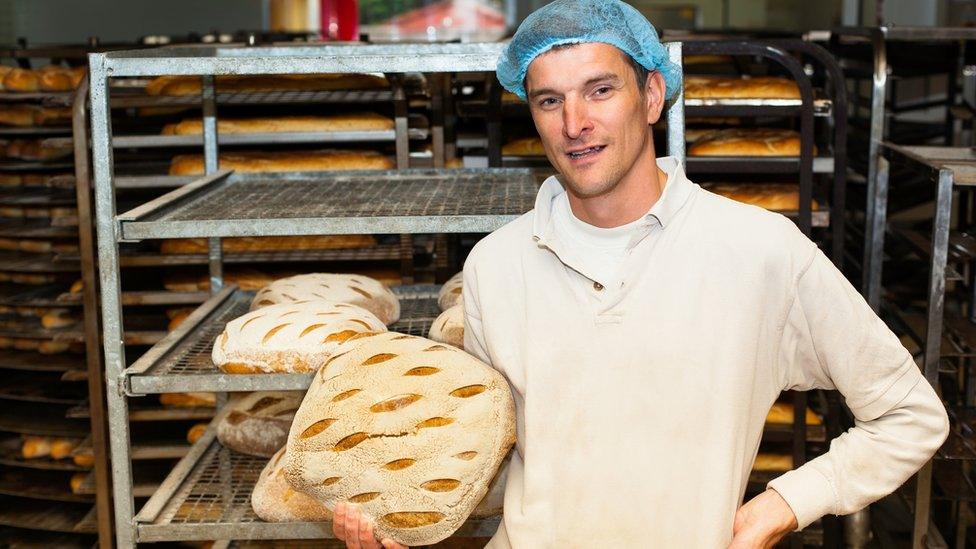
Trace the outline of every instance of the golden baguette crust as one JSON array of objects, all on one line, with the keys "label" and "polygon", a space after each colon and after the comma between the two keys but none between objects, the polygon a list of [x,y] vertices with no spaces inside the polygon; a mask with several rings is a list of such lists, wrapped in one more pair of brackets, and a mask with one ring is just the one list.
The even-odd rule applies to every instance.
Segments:
[{"label": "golden baguette crust", "polygon": [[[735,184],[717,183],[702,185],[706,190],[737,201],[757,206],[774,211],[795,211],[799,209],[799,189],[797,184],[780,184],[776,183],[768,184]],[[819,210],[819,205],[815,199],[811,206],[813,211]]]},{"label": "golden baguette crust", "polygon": [[[221,76],[216,78],[216,87],[219,92],[257,92],[280,91],[320,91],[354,89],[358,90],[387,88],[389,84],[384,77],[366,74],[323,74],[317,75]],[[146,94],[172,96],[201,94],[201,78],[192,76],[163,76],[153,79],[146,87]]]},{"label": "golden baguette crust", "polygon": [[[375,236],[367,235],[314,235],[308,236],[237,237],[222,239],[222,251],[227,253],[287,250],[316,250],[362,248],[376,246]],[[206,239],[191,238],[163,240],[160,251],[164,254],[194,254],[207,253],[209,248]]]},{"label": "golden baguette crust", "polygon": [[766,129],[725,129],[708,133],[698,138],[688,149],[688,156],[800,156],[800,133],[790,130]]},{"label": "golden baguette crust", "polygon": [[[394,126],[394,120],[376,113],[362,112],[323,116],[304,116],[264,117],[218,120],[218,133],[234,134],[249,133],[312,132],[363,131],[391,130]],[[202,133],[202,119],[186,119],[180,122],[166,125],[161,134],[168,135],[198,135]]]},{"label": "golden baguette crust", "polygon": [[800,99],[800,94],[797,84],[793,81],[785,78],[773,77],[735,78],[689,76],[684,79],[685,99]]},{"label": "golden baguette crust", "polygon": [[[299,171],[355,170],[366,169],[391,169],[395,167],[395,163],[384,155],[375,151],[354,151],[321,150],[317,151],[287,151],[263,152],[221,153],[219,157],[220,169],[233,169],[240,172],[276,172]],[[198,175],[204,173],[203,155],[178,155],[172,159],[169,175]]]},{"label": "golden baguette crust", "polygon": [[6,91],[19,92],[35,92],[40,90],[40,78],[38,73],[29,69],[13,68],[4,75],[3,82],[3,86]]}]

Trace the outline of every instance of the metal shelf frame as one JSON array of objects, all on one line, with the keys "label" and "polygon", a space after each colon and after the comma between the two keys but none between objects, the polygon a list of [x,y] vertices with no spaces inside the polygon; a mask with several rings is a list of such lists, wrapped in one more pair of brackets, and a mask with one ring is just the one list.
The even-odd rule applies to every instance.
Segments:
[{"label": "metal shelf frame", "polygon": [[[880,233],[868,241],[865,255],[873,258],[872,270],[878,278],[870,277],[867,293],[874,298],[873,308],[881,307],[881,278],[884,254],[884,233],[887,226],[886,208],[890,189],[890,172],[893,164],[911,169],[925,177],[935,188],[935,207],[928,258],[929,266],[925,319],[924,339],[921,343],[922,371],[927,381],[939,392],[939,365],[946,354],[942,351],[944,328],[946,321],[945,296],[947,270],[949,261],[950,227],[954,191],[976,187],[976,155],[971,148],[959,147],[903,146],[881,141],[878,147],[877,167],[874,194],[879,206],[874,213],[873,224],[881,229]],[[915,489],[915,513],[913,529],[913,548],[923,548],[928,531],[932,493],[933,465],[929,461],[918,474]],[[968,345],[976,345],[975,340]]]},{"label": "metal shelf frame", "polygon": [[[864,69],[872,75],[870,101],[870,112],[867,169],[867,197],[864,246],[861,268],[862,276],[862,292],[871,306],[877,311],[881,300],[881,264],[884,259],[876,254],[883,246],[887,200],[881,195],[888,191],[879,189],[879,174],[883,143],[888,137],[887,118],[890,112],[887,99],[892,69],[898,69],[889,64],[888,47],[890,42],[911,43],[968,43],[976,41],[976,29],[959,27],[941,27],[881,26],[877,27],[841,27],[830,32],[830,41],[837,43],[844,41],[866,43],[870,45],[872,61],[870,66]],[[951,78],[946,104],[951,105],[954,100],[955,81]],[[850,113],[858,112],[855,106]]]},{"label": "metal shelf frame", "polygon": [[[214,311],[217,303],[236,294],[222,287],[222,260],[219,237],[237,234],[308,234],[313,231],[379,233],[409,231],[453,233],[474,230],[494,230],[519,211],[501,211],[505,215],[481,216],[478,224],[458,222],[476,203],[461,201],[456,210],[449,223],[437,223],[437,212],[421,210],[416,216],[355,217],[356,213],[316,222],[310,229],[287,220],[256,223],[260,230],[248,229],[244,219],[223,225],[192,221],[184,226],[157,221],[153,216],[178,213],[180,204],[192,206],[194,195],[205,196],[208,191],[238,187],[248,177],[218,173],[218,145],[214,76],[233,74],[386,73],[393,76],[407,72],[431,73],[437,83],[446,72],[493,72],[504,44],[455,44],[245,47],[227,46],[169,47],[152,50],[97,53],[89,55],[91,80],[91,130],[103,341],[117,542],[120,547],[132,547],[138,541],[261,537],[329,537],[328,527],[307,523],[284,525],[246,524],[236,517],[227,525],[211,525],[188,529],[176,524],[152,524],[171,497],[200,462],[213,438],[213,427],[179,464],[161,488],[137,516],[134,509],[131,443],[127,389],[138,388],[140,370],[171,350],[187,331]],[[206,177],[120,217],[116,209],[109,79],[115,76],[195,75],[202,77],[203,136]],[[126,373],[122,326],[119,239],[159,236],[139,232],[140,220],[188,237],[211,237],[209,258],[213,299],[192,314],[179,329],[163,340]],[[683,104],[680,92],[668,107],[670,153],[684,160]],[[432,130],[435,167],[444,163],[443,94],[434,94]],[[301,376],[266,375],[262,384],[297,384]],[[668,43],[670,59],[681,62],[681,43]],[[406,137],[406,112],[396,112],[399,135]],[[498,522],[474,529],[479,535],[489,535]],[[398,154],[398,168],[407,168],[406,155]],[[227,379],[225,390],[244,383]],[[85,292],[94,291],[95,285],[86,280]],[[78,173],[78,181],[87,178],[87,173]],[[225,381],[215,378],[218,387]]]}]

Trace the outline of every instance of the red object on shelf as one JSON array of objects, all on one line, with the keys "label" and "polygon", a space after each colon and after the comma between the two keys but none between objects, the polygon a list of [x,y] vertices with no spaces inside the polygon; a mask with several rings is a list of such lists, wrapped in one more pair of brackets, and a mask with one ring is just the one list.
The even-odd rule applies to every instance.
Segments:
[{"label": "red object on shelf", "polygon": [[351,41],[359,40],[359,15],[358,0],[320,0],[320,25],[322,38],[326,40]]}]

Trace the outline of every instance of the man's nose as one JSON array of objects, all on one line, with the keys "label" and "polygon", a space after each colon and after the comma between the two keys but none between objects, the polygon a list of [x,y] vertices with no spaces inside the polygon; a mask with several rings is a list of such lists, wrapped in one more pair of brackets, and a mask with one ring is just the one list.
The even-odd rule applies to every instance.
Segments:
[{"label": "man's nose", "polygon": [[587,107],[584,100],[573,97],[567,97],[564,101],[563,117],[564,131],[567,138],[574,140],[580,138],[585,131],[592,128]]}]

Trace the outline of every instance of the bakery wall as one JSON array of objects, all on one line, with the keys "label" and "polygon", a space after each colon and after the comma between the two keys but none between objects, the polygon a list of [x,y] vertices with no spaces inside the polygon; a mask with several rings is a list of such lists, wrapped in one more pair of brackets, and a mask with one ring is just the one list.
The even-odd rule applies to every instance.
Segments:
[{"label": "bakery wall", "polygon": [[12,43],[19,37],[25,37],[32,43],[76,43],[86,41],[89,36],[97,36],[103,41],[132,41],[141,36],[155,34],[185,34],[191,32],[205,33],[214,29],[231,32],[244,29],[262,29],[267,27],[267,2],[261,0],[0,0],[0,43]]}]

